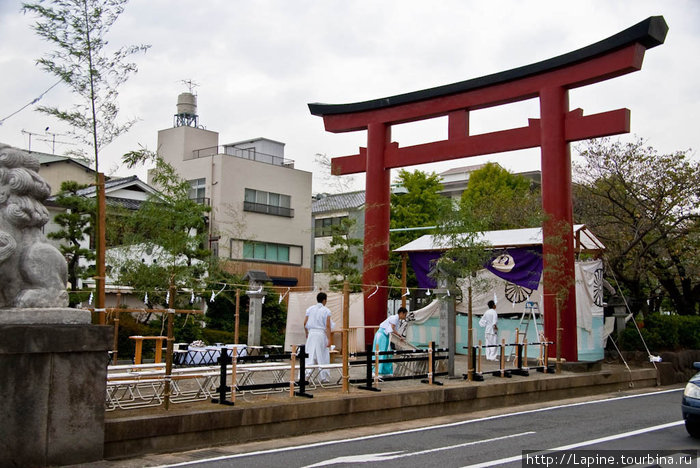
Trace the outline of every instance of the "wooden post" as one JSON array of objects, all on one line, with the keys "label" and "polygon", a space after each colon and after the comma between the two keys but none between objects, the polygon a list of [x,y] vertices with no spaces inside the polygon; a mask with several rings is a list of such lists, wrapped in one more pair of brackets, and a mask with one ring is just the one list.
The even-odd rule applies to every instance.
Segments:
[{"label": "wooden post", "polygon": [[296,359],[297,345],[292,345],[291,356],[290,384],[289,395],[290,397],[294,397],[295,393],[296,367]]},{"label": "wooden post", "polygon": [[141,364],[142,356],[142,350],[143,338],[141,337],[135,336],[137,337],[129,337],[135,340],[135,345],[134,364],[139,365],[137,364]]},{"label": "wooden post", "polygon": [[477,373],[481,374],[481,364],[482,350],[481,345],[482,347],[482,342],[480,339],[478,342],[479,347],[478,352],[477,371]]},{"label": "wooden post", "polygon": [[406,297],[404,294],[407,289],[407,253],[403,251],[402,256],[402,264],[401,268],[402,268],[401,272],[402,284],[401,306],[406,308]]},{"label": "wooden post", "polygon": [[95,278],[97,294],[95,308],[98,313],[98,324],[105,325],[105,280],[106,276],[105,261],[106,239],[106,213],[105,190],[105,181],[104,174],[97,172],[97,187],[96,185],[97,196],[96,231],[95,229],[96,241],[96,262],[97,274]]},{"label": "wooden post", "polygon": [[114,325],[113,347],[112,362],[115,366],[117,364],[118,356],[118,347],[119,325],[120,320],[119,317],[119,312],[115,312]]},{"label": "wooden post", "polygon": [[515,365],[515,367],[519,367],[519,364],[517,350],[517,346],[519,343],[519,328],[516,328],[515,331],[515,336],[516,334],[515,340],[516,350],[514,363]]},{"label": "wooden post", "polygon": [[505,377],[505,338],[503,338],[502,341],[500,348],[500,369],[501,377]]},{"label": "wooden post", "polygon": [[375,386],[378,386],[379,380],[379,347],[378,343],[375,347],[375,369],[374,382]]},{"label": "wooden post", "polygon": [[341,342],[342,350],[342,391],[345,393],[349,393],[349,305],[350,293],[348,280],[346,279],[343,286],[343,298],[342,321],[342,344]]},{"label": "wooden post", "polygon": [[[172,372],[173,356],[174,333],[173,329],[174,321],[174,303],[176,290],[171,277],[169,292],[169,298],[167,314],[166,367],[165,379],[164,400],[165,410],[169,409],[171,385],[170,381]],[[224,381],[221,385],[225,385]]]},{"label": "wooden post", "polygon": [[236,392],[237,378],[237,353],[238,349],[234,348],[232,351],[232,366],[231,389],[231,402],[235,403]]},{"label": "wooden post", "polygon": [[468,293],[468,345],[467,373],[468,381],[472,381],[474,369],[470,367],[472,367],[473,354],[474,353],[473,344],[473,308],[472,297],[473,299],[471,280],[469,280]]},{"label": "wooden post", "polygon": [[158,338],[155,341],[155,350],[154,363],[161,363],[162,359],[162,339]]},{"label": "wooden post", "polygon": [[433,357],[435,343],[431,341],[430,345],[428,349],[428,382],[431,386],[434,382],[434,378]]},{"label": "wooden post", "polygon": [[525,365],[524,367],[528,368],[529,366],[527,354],[527,346],[528,340],[527,342],[527,337],[525,337],[523,343],[523,359],[525,363]]},{"label": "wooden post", "polygon": [[239,328],[240,306],[240,290],[236,288],[236,295],[235,324],[234,331],[235,335],[234,340],[234,344],[238,344],[239,342]]},{"label": "wooden post", "polygon": [[558,296],[556,298],[556,345],[556,373],[559,374],[561,373],[561,363],[562,359],[561,350],[561,339],[562,335],[561,320],[561,311],[560,300]]}]

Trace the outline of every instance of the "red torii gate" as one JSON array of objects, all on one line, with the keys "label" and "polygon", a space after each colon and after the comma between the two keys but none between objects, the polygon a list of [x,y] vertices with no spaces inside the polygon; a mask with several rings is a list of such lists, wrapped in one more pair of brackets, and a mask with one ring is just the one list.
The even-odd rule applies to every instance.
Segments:
[{"label": "red torii gate", "polygon": [[[662,16],[655,16],[597,43],[563,55],[530,65],[466,81],[400,95],[350,104],[308,104],[311,114],[323,117],[325,130],[333,133],[368,130],[367,147],[361,148],[358,155],[332,158],[332,173],[338,175],[366,172],[366,201],[363,270],[363,284],[381,286],[364,293],[365,325],[377,325],[385,317],[388,292],[387,286],[389,249],[390,203],[390,169],[394,168],[541,146],[542,200],[548,219],[543,226],[543,238],[563,237],[563,244],[543,245],[544,277],[544,333],[550,340],[556,337],[555,271],[574,279],[574,248],[571,228],[562,233],[562,222],[572,226],[571,160],[569,142],[630,132],[630,110],[622,109],[586,116],[580,108],[569,112],[568,90],[595,83],[640,70],[645,51],[664,42],[668,27]],[[528,126],[478,135],[469,135],[469,111],[525,100],[539,97],[541,119],[529,119]],[[391,140],[391,125],[448,116],[448,139],[403,148]],[[575,286],[573,281],[567,281],[568,294],[561,308],[561,356],[568,361],[577,361]],[[560,262],[563,267],[547,268],[552,261]],[[365,338],[371,343],[369,332]]]}]

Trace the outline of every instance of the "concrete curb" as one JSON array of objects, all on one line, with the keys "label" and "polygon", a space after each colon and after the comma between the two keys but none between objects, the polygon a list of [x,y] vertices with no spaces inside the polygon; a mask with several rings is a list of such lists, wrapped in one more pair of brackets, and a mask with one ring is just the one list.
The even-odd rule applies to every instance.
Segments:
[{"label": "concrete curb", "polygon": [[633,369],[630,373],[605,370],[581,374],[548,376],[544,378],[491,379],[486,385],[457,381],[441,387],[416,386],[384,389],[378,393],[355,390],[346,396],[336,391],[317,395],[314,399],[294,398],[278,398],[244,406],[221,407],[203,403],[186,414],[166,414],[130,416],[106,420],[104,455],[106,459],[130,458],[146,454],[189,450],[225,444],[233,444],[361,426],[463,413],[479,410],[556,400],[624,390],[657,386],[657,374],[655,369]]}]

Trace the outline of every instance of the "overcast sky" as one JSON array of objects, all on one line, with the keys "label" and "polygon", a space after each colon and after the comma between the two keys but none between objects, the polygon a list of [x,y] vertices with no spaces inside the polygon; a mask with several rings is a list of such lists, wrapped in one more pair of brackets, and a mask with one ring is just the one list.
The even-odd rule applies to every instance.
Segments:
[{"label": "overcast sky", "polygon": [[[118,165],[122,154],[141,145],[155,150],[158,130],[172,127],[178,94],[188,90],[182,79],[197,82],[199,124],[220,134],[220,145],[261,136],[286,143],[286,157],[295,161],[298,169],[314,171],[314,191],[338,191],[341,186],[324,177],[314,155],[321,153],[329,157],[353,154],[366,143],[366,132],[335,134],[324,132],[322,119],[309,114],[308,102],[347,103],[389,96],[475,78],[548,59],[602,40],[651,16],[663,15],[670,28],[665,44],[647,51],[642,71],[570,92],[570,108],[582,107],[585,115],[625,107],[632,111],[632,134],[623,139],[642,137],[663,154],[681,150],[700,148],[700,0],[649,1],[645,0],[549,1],[285,0],[132,0],[107,37],[112,45],[151,44],[148,53],[132,57],[140,69],[121,89],[119,104],[122,119],[139,118],[133,129],[103,150],[100,166],[109,175],[131,175]],[[40,70],[34,62],[50,49],[30,28],[35,18],[20,12],[21,1],[0,0],[0,120],[5,118],[45,92],[58,79]],[[70,142],[61,123],[34,111],[31,106],[0,124],[0,142],[27,149],[32,132],[32,149],[52,153],[52,144],[41,139]],[[472,113],[471,134],[527,125],[527,118],[540,117],[535,100]],[[514,172],[540,169],[539,149],[446,162],[417,168],[439,172],[449,168],[494,161]],[[446,119],[394,127],[392,137],[402,146],[446,138]],[[77,99],[61,85],[42,96],[40,104],[66,106]],[[356,177],[350,188],[364,188],[364,177]],[[74,147],[56,143],[57,155]]]}]

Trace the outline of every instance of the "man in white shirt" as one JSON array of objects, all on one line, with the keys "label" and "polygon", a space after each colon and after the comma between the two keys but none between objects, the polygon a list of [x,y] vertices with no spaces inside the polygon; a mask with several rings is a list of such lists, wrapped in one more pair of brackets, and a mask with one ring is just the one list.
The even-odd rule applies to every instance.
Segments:
[{"label": "man in white shirt", "polygon": [[[398,331],[401,321],[406,320],[407,309],[401,306],[395,315],[391,315],[380,324],[375,336],[373,346],[373,351],[377,349],[381,352],[390,350],[391,336],[392,334],[401,340],[405,340]],[[381,363],[379,365],[379,375],[391,375],[393,372],[393,363]],[[380,363],[382,359],[391,359],[391,356],[385,355],[379,357]]]},{"label": "man in white shirt", "polygon": [[[497,325],[498,317],[496,310],[496,303],[491,299],[488,303],[489,309],[484,314],[478,324],[485,329],[485,344],[490,346],[498,344],[498,329]],[[486,359],[490,361],[498,361],[498,347],[487,347],[485,353]]]},{"label": "man in white shirt", "polygon": [[[317,304],[308,308],[306,312],[304,323],[306,338],[306,352],[309,356],[306,360],[306,366],[317,364],[322,365],[330,364],[331,329],[331,311],[325,305],[327,301],[327,295],[323,292],[317,293]],[[331,373],[326,368],[320,372],[319,377],[322,382],[327,382]],[[307,370],[307,377],[309,373]]]}]

